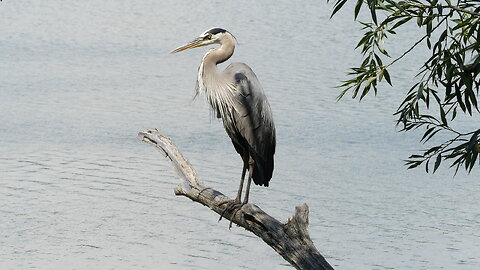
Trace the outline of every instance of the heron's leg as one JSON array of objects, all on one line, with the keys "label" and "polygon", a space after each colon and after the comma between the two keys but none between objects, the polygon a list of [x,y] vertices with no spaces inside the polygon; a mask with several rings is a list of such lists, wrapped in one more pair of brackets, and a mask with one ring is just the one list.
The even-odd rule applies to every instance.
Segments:
[{"label": "heron's leg", "polygon": [[245,204],[248,203],[249,196],[249,192],[252,179],[254,167],[255,162],[251,156],[250,154],[249,159],[249,163],[248,161],[249,167],[249,174],[248,179],[245,196],[243,203]]},{"label": "heron's leg", "polygon": [[[249,173],[247,185],[246,190],[245,197],[243,202],[240,202],[240,197],[237,197],[238,201],[233,203],[235,204],[231,207],[235,209],[234,210],[232,214],[232,218],[230,219],[229,230],[232,226],[233,222],[233,216],[235,216],[240,209],[242,209],[243,206],[248,203],[249,195],[249,191],[253,174],[254,165],[254,161],[252,157],[250,155],[249,158],[249,163],[248,161],[249,169]],[[240,188],[241,191],[242,189],[243,181],[245,173],[246,165],[245,163],[242,175],[242,182]],[[241,197],[241,192],[237,195]]]},{"label": "heron's leg", "polygon": [[241,195],[242,193],[244,180],[246,172],[247,166],[247,165],[248,164],[244,163],[242,171],[241,179],[240,184],[238,191],[237,196],[235,200],[238,203],[242,202],[241,201]]},{"label": "heron's leg", "polygon": [[[243,185],[247,167],[247,163],[244,163],[242,171],[242,174],[239,188],[236,199],[232,201],[225,201],[219,204],[220,205],[227,203],[228,204],[222,212],[220,216],[219,221],[221,220],[226,212],[236,208],[239,205],[241,205],[241,196],[243,188]],[[231,222],[229,227],[231,228],[232,223]]]},{"label": "heron's leg", "polygon": [[[244,180],[246,172],[247,166],[247,165],[245,162],[242,170],[242,174],[240,182],[240,185],[238,190],[236,199],[232,201],[235,202],[238,204],[241,202],[241,195],[242,193]],[[220,205],[224,205],[222,204],[233,202],[229,200],[228,200],[218,204]],[[222,215],[223,217],[223,214]]]}]

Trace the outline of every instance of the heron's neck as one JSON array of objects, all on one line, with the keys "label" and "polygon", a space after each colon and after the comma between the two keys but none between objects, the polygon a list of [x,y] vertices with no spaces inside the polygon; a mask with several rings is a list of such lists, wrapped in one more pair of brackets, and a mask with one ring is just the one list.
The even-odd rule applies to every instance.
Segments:
[{"label": "heron's neck", "polygon": [[232,82],[222,73],[217,71],[217,64],[221,63],[230,58],[233,53],[235,46],[235,44],[233,36],[228,36],[222,40],[221,46],[216,49],[212,49],[205,54],[202,60],[202,62],[198,71],[197,82],[197,94],[200,92],[204,92],[213,107],[218,107],[212,103],[215,99],[213,96],[219,93],[224,93],[226,89],[230,89]]},{"label": "heron's neck", "polygon": [[222,41],[221,45],[218,49],[212,50],[207,53],[204,58],[203,64],[206,69],[214,70],[216,69],[216,65],[225,61],[229,59],[232,55],[234,51],[235,47],[235,43],[233,37],[228,36]]},{"label": "heron's neck", "polygon": [[201,92],[205,93],[205,97],[210,104],[215,114],[226,121],[232,118],[228,116],[232,109],[233,99],[234,82],[223,73],[217,71],[217,64],[221,63],[230,58],[233,53],[235,47],[235,43],[233,37],[229,37],[222,40],[221,46],[217,49],[211,50],[205,55],[199,69],[197,80],[197,94]]}]

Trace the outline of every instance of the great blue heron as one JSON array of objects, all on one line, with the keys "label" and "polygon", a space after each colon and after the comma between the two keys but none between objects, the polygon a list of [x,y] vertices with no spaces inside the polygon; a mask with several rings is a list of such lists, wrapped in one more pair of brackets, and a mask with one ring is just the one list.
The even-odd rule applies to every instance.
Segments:
[{"label": "great blue heron", "polygon": [[[250,186],[252,178],[255,184],[268,187],[274,168],[274,157],[276,142],[275,129],[271,109],[263,90],[255,74],[249,66],[243,63],[232,63],[222,72],[217,71],[217,64],[224,62],[232,56],[235,48],[235,39],[232,34],[222,28],[213,28],[206,31],[193,41],[170,52],[175,53],[188,49],[214,44],[220,44],[219,48],[209,50],[204,56],[198,70],[196,92],[195,96],[203,92],[214,114],[223,121],[224,127],[236,150],[243,159],[243,167],[239,189],[234,204],[242,205],[248,202]],[[244,201],[240,202],[247,167],[249,172]]]}]

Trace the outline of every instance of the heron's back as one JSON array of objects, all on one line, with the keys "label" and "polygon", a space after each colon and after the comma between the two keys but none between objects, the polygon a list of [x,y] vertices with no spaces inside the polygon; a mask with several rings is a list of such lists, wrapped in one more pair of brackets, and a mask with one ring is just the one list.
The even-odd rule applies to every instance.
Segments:
[{"label": "heron's back", "polygon": [[231,121],[223,119],[224,125],[228,134],[231,138],[237,152],[241,155],[244,162],[248,162],[249,155],[250,153],[255,161],[255,167],[253,171],[254,184],[268,186],[273,173],[274,165],[274,156],[276,144],[276,138],[274,122],[270,106],[262,87],[255,74],[250,67],[242,63],[234,63],[225,68],[225,74],[230,77],[235,81],[235,85],[234,104],[231,113],[232,117]]}]

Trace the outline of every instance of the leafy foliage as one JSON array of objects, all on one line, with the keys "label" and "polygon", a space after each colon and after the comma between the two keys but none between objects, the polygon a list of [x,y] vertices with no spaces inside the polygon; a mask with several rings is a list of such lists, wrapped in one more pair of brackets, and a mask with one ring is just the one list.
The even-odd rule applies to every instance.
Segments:
[{"label": "leafy foliage", "polygon": [[[348,79],[339,86],[342,90],[338,97],[340,100],[347,92],[351,92],[353,98],[361,100],[372,90],[377,95],[378,84],[383,80],[392,85],[388,69],[420,44],[425,44],[431,53],[430,58],[421,66],[414,83],[395,113],[397,117],[397,125],[401,127],[401,131],[409,131],[421,128],[425,130],[420,141],[426,143],[439,134],[449,139],[418,154],[412,155],[405,161],[409,169],[417,167],[423,163],[428,173],[432,159],[434,173],[443,161],[451,161],[450,167],[455,167],[455,174],[462,165],[469,173],[477,161],[480,150],[480,126],[478,122],[473,124],[473,130],[460,132],[451,125],[459,113],[471,116],[480,114],[478,103],[480,80],[480,2],[476,0],[459,0],[454,3],[450,0],[441,1],[435,0],[414,0],[402,1],[380,0],[357,0],[354,10],[354,16],[356,20],[362,7],[368,8],[371,21],[361,22],[363,34],[356,47],[360,49],[363,56],[360,66],[351,68]],[[389,35],[393,35],[407,24],[416,24],[425,34],[396,58],[384,65],[384,59],[392,59],[382,45]],[[347,0],[326,1],[334,3],[332,17],[342,9]]]}]

